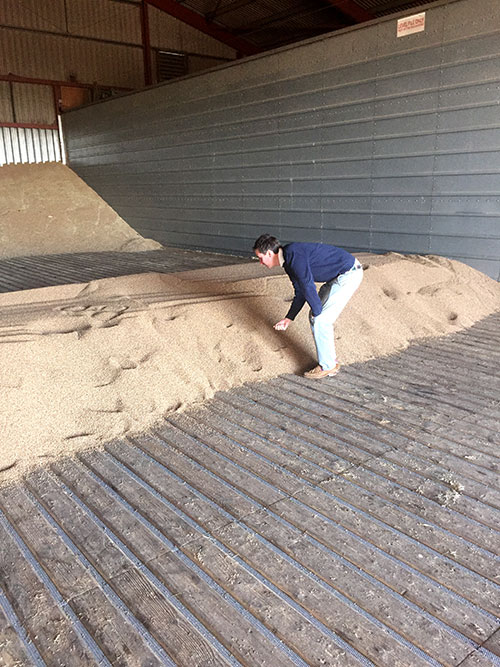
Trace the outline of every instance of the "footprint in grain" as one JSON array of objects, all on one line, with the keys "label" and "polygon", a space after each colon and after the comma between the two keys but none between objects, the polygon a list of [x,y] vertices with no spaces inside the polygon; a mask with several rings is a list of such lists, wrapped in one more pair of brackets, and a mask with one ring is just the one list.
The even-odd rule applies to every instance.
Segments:
[{"label": "footprint in grain", "polygon": [[102,381],[95,384],[96,388],[110,385],[117,381],[122,374],[124,370],[130,370],[138,368],[138,363],[125,356],[110,356],[107,365],[104,369]]},{"label": "footprint in grain", "polygon": [[108,359],[111,366],[117,369],[123,370],[127,370],[134,369],[138,367],[138,363],[126,356],[119,355],[121,356],[112,356]]},{"label": "footprint in grain", "polygon": [[14,460],[9,462],[5,464],[0,467],[0,473],[8,471],[15,467],[17,464],[17,459]]},{"label": "footprint in grain", "polygon": [[399,295],[397,291],[393,289],[387,288],[383,287],[385,288],[382,288],[383,293],[388,297],[393,300],[397,300],[399,297]]}]

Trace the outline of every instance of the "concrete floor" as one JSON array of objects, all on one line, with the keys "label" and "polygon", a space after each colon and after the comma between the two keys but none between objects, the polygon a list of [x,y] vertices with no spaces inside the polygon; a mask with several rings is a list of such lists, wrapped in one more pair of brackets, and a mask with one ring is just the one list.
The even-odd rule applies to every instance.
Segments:
[{"label": "concrete floor", "polygon": [[221,393],[203,408],[168,417],[157,431],[139,438],[110,442],[103,451],[88,452],[33,472],[24,481],[0,490],[0,665],[272,665],[384,665],[391,666],[450,665],[473,666],[500,665],[500,478],[499,474],[500,358],[500,314],[496,314],[453,336],[425,341],[393,356],[343,368],[338,376],[317,382],[290,375]]}]

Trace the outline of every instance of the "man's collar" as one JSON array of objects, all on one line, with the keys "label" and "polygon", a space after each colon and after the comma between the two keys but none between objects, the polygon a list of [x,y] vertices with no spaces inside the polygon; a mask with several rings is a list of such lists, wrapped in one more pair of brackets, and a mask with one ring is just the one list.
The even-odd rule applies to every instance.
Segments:
[{"label": "man's collar", "polygon": [[279,258],[279,264],[282,268],[284,266],[285,260],[284,255],[283,248],[279,248],[278,254]]}]

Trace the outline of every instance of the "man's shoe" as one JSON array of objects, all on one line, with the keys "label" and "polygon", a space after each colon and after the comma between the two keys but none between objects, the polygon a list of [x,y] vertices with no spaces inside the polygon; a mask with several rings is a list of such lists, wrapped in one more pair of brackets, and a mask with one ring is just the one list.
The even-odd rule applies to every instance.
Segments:
[{"label": "man's shoe", "polygon": [[324,370],[319,365],[312,369],[304,373],[304,377],[311,379],[319,379],[330,376],[334,376],[339,372],[340,368],[340,364],[337,362],[335,366],[332,369]]}]

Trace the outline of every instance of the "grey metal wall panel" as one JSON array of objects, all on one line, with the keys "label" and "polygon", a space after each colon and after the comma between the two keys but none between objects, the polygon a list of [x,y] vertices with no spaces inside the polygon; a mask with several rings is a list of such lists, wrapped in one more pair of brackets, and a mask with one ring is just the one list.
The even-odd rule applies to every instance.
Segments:
[{"label": "grey metal wall panel", "polygon": [[275,232],[283,241],[316,240],[345,246],[352,250],[436,253],[458,258],[499,278],[500,263],[500,14],[489,0],[454,0],[426,7],[426,31],[397,39],[395,17],[310,41],[66,114],[63,120],[71,166],[139,232],[170,245],[248,254],[255,237],[263,231]]}]

